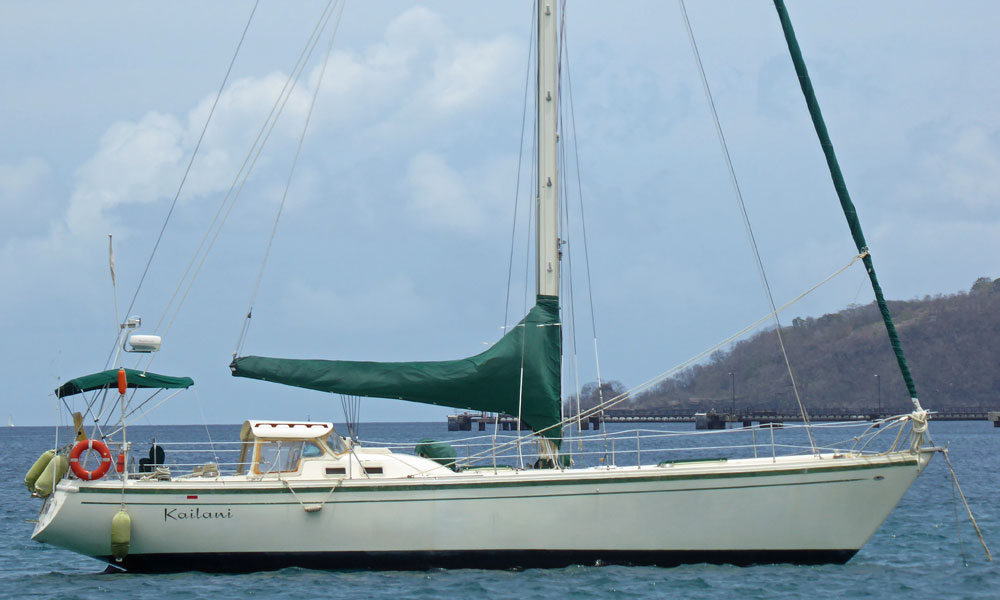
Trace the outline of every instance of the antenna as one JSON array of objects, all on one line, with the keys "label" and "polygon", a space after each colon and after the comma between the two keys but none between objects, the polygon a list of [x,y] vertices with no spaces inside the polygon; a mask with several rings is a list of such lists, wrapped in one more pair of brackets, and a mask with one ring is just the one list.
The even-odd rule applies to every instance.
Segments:
[{"label": "antenna", "polygon": [[[162,337],[154,335],[142,335],[134,333],[126,337],[122,344],[122,350],[129,353],[153,353],[160,349]],[[141,326],[141,317],[134,316],[127,319],[126,322],[120,325],[123,332],[130,329],[134,330]],[[126,346],[131,346],[131,350]]]}]

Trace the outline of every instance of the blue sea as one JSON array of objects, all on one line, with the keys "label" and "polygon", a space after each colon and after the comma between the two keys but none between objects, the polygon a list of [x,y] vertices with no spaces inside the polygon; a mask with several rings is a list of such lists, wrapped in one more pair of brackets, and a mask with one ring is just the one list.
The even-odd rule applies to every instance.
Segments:
[{"label": "blue sea", "polygon": [[[554,570],[531,569],[511,571],[437,570],[416,572],[318,571],[295,569],[239,575],[188,573],[164,575],[104,574],[105,564],[29,540],[41,500],[30,498],[22,483],[25,472],[44,449],[51,447],[54,434],[52,428],[22,427],[1,430],[0,500],[4,513],[0,543],[0,598],[128,598],[162,600],[174,598],[390,598],[551,598],[574,597],[657,598],[665,596],[688,598],[840,598],[844,597],[913,598],[1000,598],[1000,558],[989,564],[960,502],[956,505],[947,464],[938,455],[865,547],[846,565],[807,566],[777,565],[738,567],[701,564],[671,568],[580,565]],[[1000,553],[1000,430],[985,422],[931,422],[931,432],[937,445],[947,445],[960,483],[992,550]],[[239,425],[196,426],[130,427],[130,440],[205,441],[207,433],[216,441],[237,439]],[[377,440],[456,439],[468,432],[448,432],[443,423],[361,424],[360,439]],[[693,429],[693,424],[674,424],[670,430]],[[653,518],[685,518],[681,515],[649,515]],[[619,464],[627,462],[622,448]]]}]

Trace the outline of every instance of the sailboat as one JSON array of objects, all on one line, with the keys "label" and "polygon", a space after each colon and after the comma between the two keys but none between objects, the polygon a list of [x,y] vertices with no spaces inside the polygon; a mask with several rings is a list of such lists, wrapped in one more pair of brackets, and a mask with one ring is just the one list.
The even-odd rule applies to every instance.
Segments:
[{"label": "sailboat", "polygon": [[[28,489],[44,500],[32,538],[138,572],[193,570],[234,572],[295,566],[315,568],[558,567],[574,564],[792,563],[843,563],[850,559],[876,531],[935,453],[927,434],[928,414],[915,398],[913,412],[885,420],[876,435],[891,442],[877,452],[864,445],[780,455],[652,462],[621,465],[612,460],[594,466],[573,468],[566,459],[561,402],[560,260],[557,149],[557,6],[552,0],[537,1],[537,192],[536,302],[522,320],[484,353],[454,361],[387,363],[238,356],[229,365],[234,376],[354,396],[387,398],[514,415],[533,432],[498,449],[520,456],[515,466],[496,464],[497,447],[460,462],[451,448],[427,442],[413,454],[361,442],[337,432],[332,423],[249,419],[243,425],[230,469],[220,460],[194,464],[182,473],[155,444],[136,470],[125,424],[125,406],[136,393],[183,389],[194,385],[192,379],[115,368],[71,380],[55,391],[60,400],[79,394],[121,403],[122,427],[97,439],[78,427],[73,441],[42,456],[25,479]],[[159,340],[128,338],[135,351],[155,351]],[[84,456],[97,452],[101,461],[89,469]],[[858,250],[876,284],[867,250]]]}]

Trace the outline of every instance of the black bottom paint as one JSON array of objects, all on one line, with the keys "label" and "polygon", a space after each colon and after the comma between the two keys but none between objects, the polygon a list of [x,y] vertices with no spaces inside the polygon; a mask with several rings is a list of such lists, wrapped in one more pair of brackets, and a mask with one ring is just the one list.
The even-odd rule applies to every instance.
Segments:
[{"label": "black bottom paint", "polygon": [[[347,569],[406,570],[422,570],[438,568],[505,569],[534,568],[560,568],[572,565],[617,565],[670,567],[685,564],[706,563],[745,566],[760,564],[787,563],[810,565],[847,563],[857,550],[754,550],[732,551],[662,551],[542,550],[481,550],[473,551],[396,552],[319,552],[164,554],[128,555],[119,565],[130,572],[153,573],[192,571],[233,573],[274,570],[290,567],[327,570]],[[110,563],[114,560],[109,556],[99,558]]]}]

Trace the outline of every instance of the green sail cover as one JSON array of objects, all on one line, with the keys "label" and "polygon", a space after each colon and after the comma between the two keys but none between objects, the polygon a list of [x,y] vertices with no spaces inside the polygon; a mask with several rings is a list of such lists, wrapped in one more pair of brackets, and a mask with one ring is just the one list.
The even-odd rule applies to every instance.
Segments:
[{"label": "green sail cover", "polygon": [[414,449],[415,454],[422,457],[428,458],[455,471],[457,461],[455,449],[448,443],[425,438],[420,440]]},{"label": "green sail cover", "polygon": [[[72,379],[55,390],[56,396],[60,398],[88,391],[117,386],[118,369],[113,369]],[[174,377],[131,369],[125,369],[127,388],[187,388],[194,384],[193,379],[186,377]]]},{"label": "green sail cover", "polygon": [[424,362],[376,362],[286,359],[249,356],[235,359],[231,367],[233,375],[328,392],[360,396],[398,399],[463,409],[521,415],[521,420],[535,431],[540,432],[558,445],[561,437],[560,387],[561,343],[558,297],[538,296],[536,304],[522,321],[493,346],[481,354],[460,360]]}]

